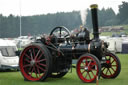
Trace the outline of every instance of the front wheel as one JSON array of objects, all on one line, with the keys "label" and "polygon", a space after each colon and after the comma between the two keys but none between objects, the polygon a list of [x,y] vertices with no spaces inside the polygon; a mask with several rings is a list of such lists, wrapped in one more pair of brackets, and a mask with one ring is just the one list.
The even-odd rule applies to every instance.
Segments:
[{"label": "front wheel", "polygon": [[95,81],[98,75],[98,78],[100,76],[101,66],[99,61],[96,56],[95,56],[91,54],[85,54],[83,55],[79,58],[79,59],[77,63],[77,67],[76,70],[79,77],[83,82],[90,83]]},{"label": "front wheel", "polygon": [[111,79],[112,78],[116,78],[119,74],[121,70],[121,64],[119,59],[115,54],[111,53],[106,53],[106,64],[105,62],[102,66],[101,75],[103,78]]}]

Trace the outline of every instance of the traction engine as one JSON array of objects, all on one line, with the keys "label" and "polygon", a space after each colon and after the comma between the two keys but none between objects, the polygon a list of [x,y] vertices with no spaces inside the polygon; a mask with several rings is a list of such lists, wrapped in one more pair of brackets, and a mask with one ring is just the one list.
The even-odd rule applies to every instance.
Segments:
[{"label": "traction engine", "polygon": [[47,78],[49,77],[56,78],[60,78],[67,74],[70,69],[72,66],[72,61],[73,59],[77,59],[76,70],[77,73],[79,78],[84,82],[90,83],[95,81],[97,77],[100,78],[100,76],[106,79],[116,78],[119,74],[121,69],[121,66],[119,58],[114,54],[107,49],[109,44],[99,39],[98,23],[97,10],[97,5],[91,5],[93,32],[94,38],[90,40],[89,31],[85,28],[80,32],[73,36],[67,28],[63,26],[60,26],[53,29],[48,37],[44,36],[32,43],[25,47],[21,53],[20,57],[20,61],[19,63],[21,72],[25,80],[34,81],[43,81]]}]

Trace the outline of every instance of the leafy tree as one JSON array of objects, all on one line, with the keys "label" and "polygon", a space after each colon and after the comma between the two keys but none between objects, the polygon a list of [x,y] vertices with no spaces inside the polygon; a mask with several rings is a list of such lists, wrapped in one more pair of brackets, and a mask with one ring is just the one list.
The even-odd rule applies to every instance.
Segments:
[{"label": "leafy tree", "polygon": [[119,5],[119,12],[117,16],[120,21],[120,24],[128,24],[127,20],[128,22],[128,2],[123,1],[121,5]]},{"label": "leafy tree", "polygon": [[[79,27],[82,23],[81,18],[80,11],[74,11],[70,12],[59,12],[54,14],[50,14],[44,15],[45,14],[40,15],[28,16],[22,16],[22,25],[21,23],[22,29],[22,35],[26,35],[30,34],[32,35],[36,35],[44,33],[49,33],[54,27],[59,26],[65,26],[71,30],[72,30],[76,28],[80,28]],[[0,16],[0,37],[18,37],[20,34],[20,21],[19,16],[15,16],[11,14],[8,16],[3,16],[1,13]],[[121,9],[126,7],[122,6],[120,6],[120,10],[117,18],[116,15],[112,8],[98,10],[98,16],[99,26],[103,26],[114,25],[121,23],[119,21],[121,18],[124,22],[122,23],[124,23],[128,22],[128,19],[126,18],[122,18],[123,16],[127,16],[123,14]],[[89,29],[93,27],[92,26],[91,12],[88,8],[87,10],[88,14],[86,20],[86,24],[85,26],[89,28]]]},{"label": "leafy tree", "polygon": [[[115,24],[116,15],[112,8],[105,9],[103,8],[100,10],[98,10],[98,20],[99,26],[106,26],[111,25],[115,25],[116,23]],[[86,22],[88,23],[86,23],[87,27],[92,28],[92,21],[91,16],[91,12],[88,8],[87,12],[88,10],[87,20]]]}]

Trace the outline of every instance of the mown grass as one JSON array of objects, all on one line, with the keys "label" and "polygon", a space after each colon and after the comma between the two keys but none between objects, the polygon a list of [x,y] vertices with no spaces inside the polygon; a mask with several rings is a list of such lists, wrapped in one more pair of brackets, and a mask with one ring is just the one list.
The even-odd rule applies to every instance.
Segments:
[{"label": "mown grass", "polygon": [[[0,72],[0,85],[80,85],[78,84],[83,85],[96,85],[96,83],[83,83],[78,77],[76,73],[76,71],[74,68],[72,73],[69,73],[62,78],[54,79],[56,78],[48,78],[43,82],[36,82],[24,81],[23,77],[20,72]],[[128,81],[128,54],[116,54],[119,56],[121,63],[121,72],[119,76],[115,79],[105,79],[101,78],[99,81],[99,85],[127,85]]]},{"label": "mown grass", "polygon": [[128,25],[126,25],[122,26],[126,29],[124,30],[126,34],[127,33],[128,35]]},{"label": "mown grass", "polygon": [[116,34],[120,34],[121,32],[124,33],[128,34],[128,25],[122,25],[124,28],[125,29],[119,32],[102,32],[101,31],[100,36],[111,36],[115,33]]},{"label": "mown grass", "polygon": [[113,32],[103,32],[99,34],[101,35],[99,36],[112,36]]}]

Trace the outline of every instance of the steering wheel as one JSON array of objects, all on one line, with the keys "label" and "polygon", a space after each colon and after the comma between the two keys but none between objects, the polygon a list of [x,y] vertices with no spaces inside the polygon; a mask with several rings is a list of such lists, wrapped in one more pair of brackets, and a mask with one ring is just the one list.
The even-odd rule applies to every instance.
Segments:
[{"label": "steering wheel", "polygon": [[56,36],[59,38],[67,38],[65,37],[70,36],[70,32],[67,28],[63,26],[58,26],[60,27],[56,27],[51,31],[50,36],[54,34]]}]

